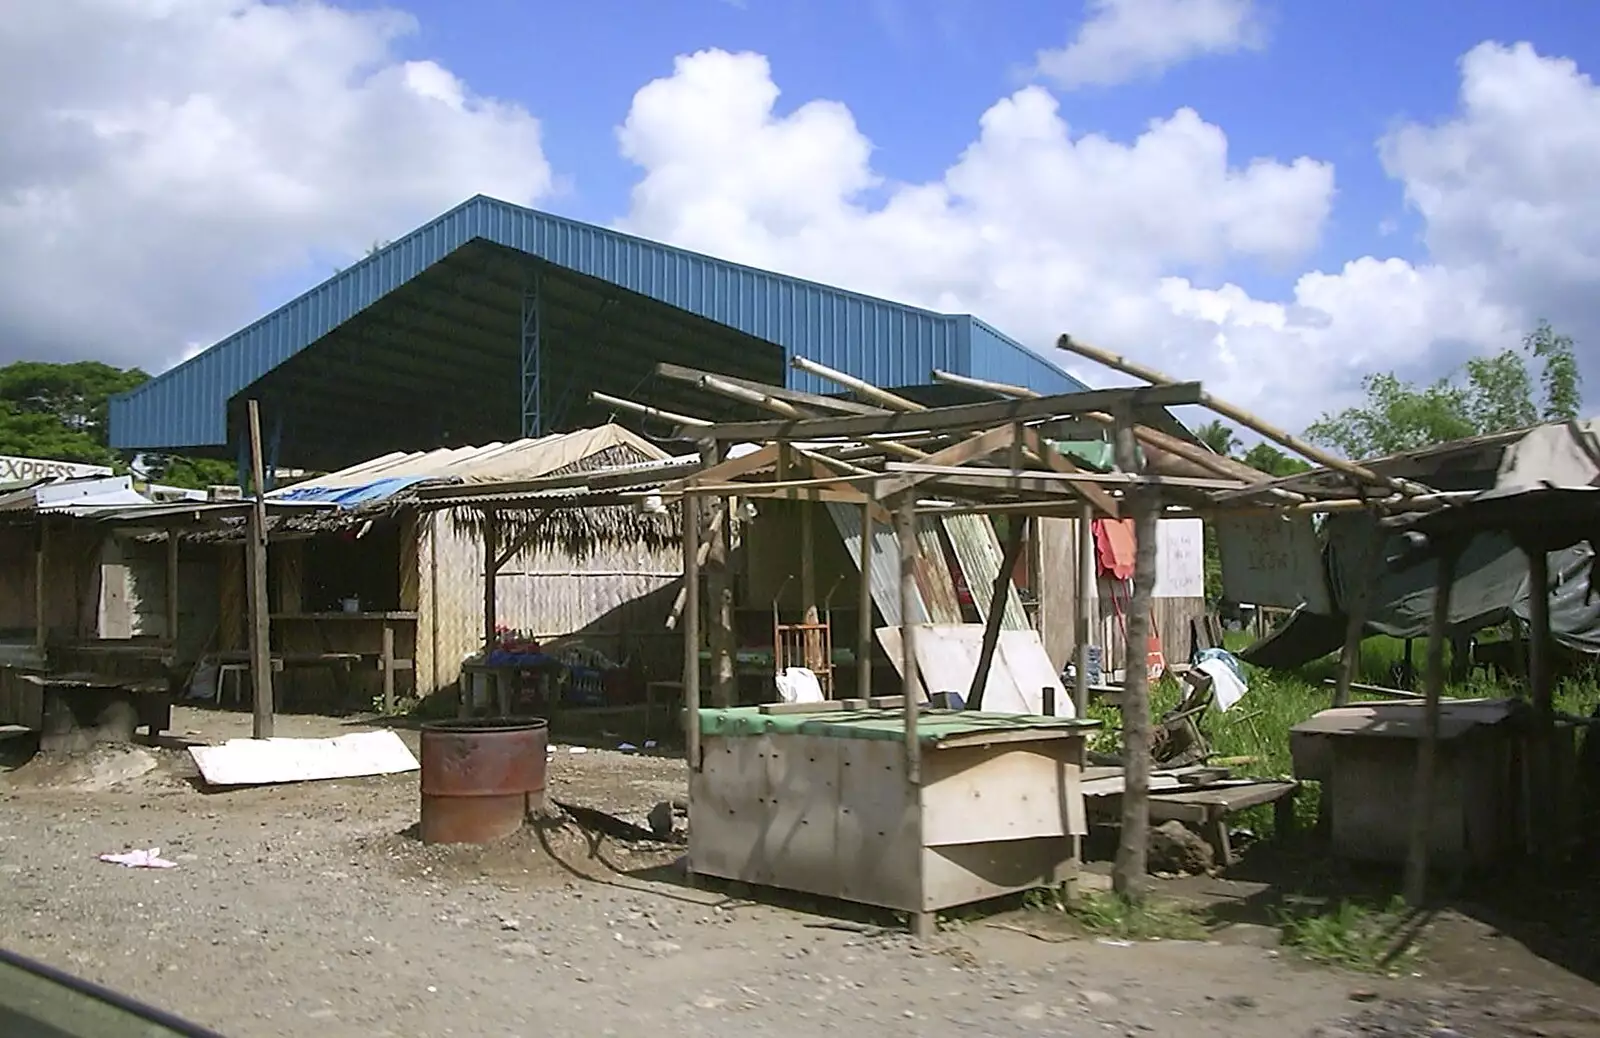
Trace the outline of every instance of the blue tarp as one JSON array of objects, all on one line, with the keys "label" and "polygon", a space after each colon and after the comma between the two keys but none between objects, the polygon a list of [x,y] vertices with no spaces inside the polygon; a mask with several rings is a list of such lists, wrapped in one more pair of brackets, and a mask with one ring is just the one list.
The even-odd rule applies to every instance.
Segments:
[{"label": "blue tarp", "polygon": [[384,500],[415,484],[426,481],[433,477],[421,476],[397,476],[351,487],[323,487],[314,485],[290,488],[272,495],[270,500],[297,502],[328,503],[343,508],[353,508]]}]

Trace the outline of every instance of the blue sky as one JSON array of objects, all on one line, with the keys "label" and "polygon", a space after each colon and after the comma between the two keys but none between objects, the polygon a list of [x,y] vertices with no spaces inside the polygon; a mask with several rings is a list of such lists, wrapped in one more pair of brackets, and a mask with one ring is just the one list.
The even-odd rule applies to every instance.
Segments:
[{"label": "blue sky", "polygon": [[[420,32],[400,45],[409,55],[437,59],[467,80],[477,93],[523,102],[543,123],[546,154],[570,190],[545,202],[546,207],[586,221],[609,223],[624,213],[638,172],[619,156],[614,132],[639,87],[672,71],[673,57],[707,48],[757,51],[770,58],[783,112],[816,98],[843,101],[875,145],[874,166],[892,180],[922,181],[938,177],[975,136],[977,119],[991,104],[1023,83],[1038,49],[1065,44],[1085,15],[1077,0],[588,0],[582,4],[528,3],[517,0],[401,0],[420,21]],[[1600,46],[1600,5],[1558,0],[1344,0],[1336,4],[1261,0],[1270,42],[1259,51],[1197,58],[1150,79],[1059,94],[1072,129],[1128,140],[1152,120],[1187,105],[1227,131],[1232,159],[1309,156],[1336,164],[1338,197],[1320,247],[1306,265],[1332,270],[1358,254],[1421,256],[1417,222],[1404,206],[1400,187],[1383,173],[1376,142],[1396,121],[1441,119],[1456,106],[1459,57],[1482,40],[1531,41],[1541,53],[1564,55],[1590,68]],[[1300,270],[1230,269],[1229,275],[1255,292],[1281,293]]]}]

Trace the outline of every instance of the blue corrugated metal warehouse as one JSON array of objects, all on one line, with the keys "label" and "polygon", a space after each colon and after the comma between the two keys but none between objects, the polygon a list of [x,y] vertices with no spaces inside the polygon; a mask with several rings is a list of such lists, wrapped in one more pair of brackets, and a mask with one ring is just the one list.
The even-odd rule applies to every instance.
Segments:
[{"label": "blue corrugated metal warehouse", "polygon": [[258,399],[273,461],[285,465],[329,469],[391,451],[482,443],[597,423],[609,416],[588,399],[591,389],[714,418],[753,417],[681,383],[655,377],[656,364],[667,362],[825,394],[836,389],[788,366],[789,356],[802,355],[890,389],[925,385],[936,368],[1055,393],[1083,388],[1071,375],[971,316],[935,313],[726,262],[478,195],[111,404],[110,435],[114,448],[238,456],[245,399]]}]

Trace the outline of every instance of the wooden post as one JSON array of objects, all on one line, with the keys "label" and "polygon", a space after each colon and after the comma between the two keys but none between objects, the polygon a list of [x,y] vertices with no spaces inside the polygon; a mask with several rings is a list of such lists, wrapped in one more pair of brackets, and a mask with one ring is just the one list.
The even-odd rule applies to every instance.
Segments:
[{"label": "wooden post", "polygon": [[179,540],[176,530],[168,529],[166,536],[166,616],[167,638],[176,651],[179,635]]},{"label": "wooden post", "polygon": [[[1114,892],[1126,898],[1139,899],[1146,893],[1149,813],[1150,731],[1149,683],[1147,650],[1150,631],[1150,601],[1157,568],[1157,525],[1160,503],[1157,487],[1131,487],[1125,499],[1134,516],[1136,545],[1134,589],[1126,622],[1125,673],[1121,705],[1124,752],[1124,785],[1121,835],[1112,875]],[[1132,418],[1119,414],[1115,437],[1117,467],[1127,473],[1139,470]]]},{"label": "wooden post", "polygon": [[1076,715],[1081,718],[1087,716],[1089,695],[1089,660],[1093,626],[1091,613],[1094,601],[1093,592],[1096,580],[1095,552],[1093,532],[1094,510],[1092,505],[1085,502],[1078,520],[1077,539],[1078,566],[1076,596],[1075,634],[1076,642],[1075,650],[1076,670],[1074,697]]},{"label": "wooden post", "polygon": [[[809,500],[802,500],[797,503],[800,510],[801,592],[804,624],[811,625],[819,623],[820,615],[817,598],[815,555],[815,503]],[[805,666],[820,675],[823,665],[821,640],[816,631],[807,629],[804,639]]]},{"label": "wooden post", "polygon": [[34,607],[35,629],[35,646],[41,657],[45,654],[48,643],[47,594],[47,563],[49,543],[49,528],[47,516],[37,515],[39,526],[35,556]]},{"label": "wooden post", "polygon": [[[731,548],[731,515],[735,499],[725,499],[718,515],[713,511],[714,526],[708,537],[709,548],[705,555],[705,589],[710,605],[706,615],[709,621],[708,642],[710,653],[711,703],[719,708],[733,706],[737,682],[735,677],[732,588],[728,573]],[[709,441],[700,448],[702,465],[709,468],[725,460],[726,450]]]},{"label": "wooden post", "polygon": [[1418,748],[1416,777],[1413,790],[1412,815],[1404,881],[1405,899],[1414,907],[1422,906],[1426,898],[1428,863],[1430,847],[1434,779],[1442,693],[1445,680],[1444,648],[1449,620],[1450,599],[1459,551],[1458,546],[1452,544],[1442,548],[1439,556],[1434,603],[1428,639],[1423,732]]},{"label": "wooden post", "polygon": [[872,590],[873,522],[873,502],[869,501],[861,507],[860,582],[858,600],[857,661],[857,696],[865,700],[871,696],[872,677],[874,602]]},{"label": "wooden post", "polygon": [[386,620],[383,624],[381,634],[381,647],[380,664],[382,668],[382,692],[385,717],[393,717],[396,709],[394,631],[393,624]]},{"label": "wooden post", "polygon": [[700,620],[699,497],[686,493],[681,500],[683,534],[685,603],[683,612],[684,668],[683,672],[686,757],[691,772],[697,771],[700,765],[700,675],[699,656]]},{"label": "wooden post", "polygon": [[981,710],[988,676],[1000,634],[1011,577],[1022,547],[1024,524],[1020,516],[1010,516],[1008,520],[1008,529],[1001,567],[994,582],[989,613],[986,619],[979,657],[967,698],[967,709]]},{"label": "wooden post", "polygon": [[1524,546],[1523,550],[1528,560],[1529,610],[1528,677],[1533,715],[1533,733],[1529,743],[1530,801],[1533,806],[1529,820],[1531,843],[1536,859],[1544,859],[1556,849],[1555,824],[1561,813],[1555,808],[1557,795],[1554,765],[1554,715],[1550,652],[1549,579],[1548,556],[1543,550]]},{"label": "wooden post", "polygon": [[914,786],[920,784],[920,744],[917,720],[918,707],[920,703],[920,677],[915,649],[916,625],[911,621],[917,598],[915,567],[917,556],[915,493],[908,493],[899,501],[896,516],[896,529],[900,560],[899,588],[901,625],[905,752],[908,781]]},{"label": "wooden post", "polygon": [[268,538],[264,492],[265,483],[258,401],[252,399],[247,402],[248,437],[254,498],[247,541],[248,546],[247,587],[249,599],[249,637],[253,694],[253,737],[257,739],[272,738],[275,712],[270,646],[270,617],[267,590],[267,556]]},{"label": "wooden post", "polygon": [[1346,706],[1349,701],[1351,684],[1359,667],[1364,630],[1370,608],[1373,587],[1381,574],[1384,537],[1377,512],[1369,512],[1372,528],[1367,539],[1367,550],[1359,568],[1360,572],[1347,616],[1347,627],[1339,664],[1332,703],[1334,707]]}]

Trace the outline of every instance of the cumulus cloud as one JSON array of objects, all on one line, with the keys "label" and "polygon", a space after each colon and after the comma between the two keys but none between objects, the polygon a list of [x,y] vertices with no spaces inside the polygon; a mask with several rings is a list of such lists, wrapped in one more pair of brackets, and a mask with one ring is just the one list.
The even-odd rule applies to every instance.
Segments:
[{"label": "cumulus cloud", "polygon": [[[1048,93],[1030,86],[996,102],[981,118],[974,140],[936,180],[888,184],[871,166],[872,147],[844,105],[812,100],[780,115],[771,68],[761,55],[708,51],[679,59],[672,74],[642,88],[618,133],[623,153],[643,169],[624,225],[632,231],[727,257],[942,310],[973,312],[1045,352],[1063,330],[1180,375],[1204,379],[1217,391],[1294,427],[1353,400],[1362,374],[1392,368],[1416,376],[1443,373],[1467,355],[1505,348],[1542,315],[1591,344],[1600,340],[1600,308],[1588,286],[1600,254],[1600,205],[1585,188],[1586,172],[1600,163],[1600,92],[1569,62],[1542,58],[1527,47],[1484,46],[1463,60],[1460,111],[1438,124],[1402,125],[1380,143],[1383,161],[1425,223],[1425,259],[1361,256],[1334,270],[1304,272],[1285,298],[1256,298],[1232,280],[1255,264],[1289,270],[1317,245],[1335,195],[1333,167],[1308,156],[1286,160],[1234,156],[1223,131],[1187,108],[1151,122],[1131,141],[1073,131]],[[1104,371],[1078,368],[1090,381],[1107,382]]]},{"label": "cumulus cloud", "polygon": [[313,0],[288,5],[252,0],[54,0],[19,6],[0,22],[0,235],[0,360],[93,358],[159,367],[181,356],[187,342],[227,334],[259,314],[262,282],[317,262],[359,254],[376,238],[398,235],[477,191],[529,203],[548,193],[552,182],[536,119],[520,107],[476,95],[453,72],[431,61],[405,60],[398,47],[415,26],[409,15],[383,10],[350,11]]},{"label": "cumulus cloud", "polygon": [[1262,47],[1266,34],[1251,0],[1086,0],[1086,17],[1074,38],[1064,47],[1039,52],[1035,71],[1067,89],[1115,85],[1141,78],[1157,76],[1168,68],[1209,54],[1226,54]]}]

